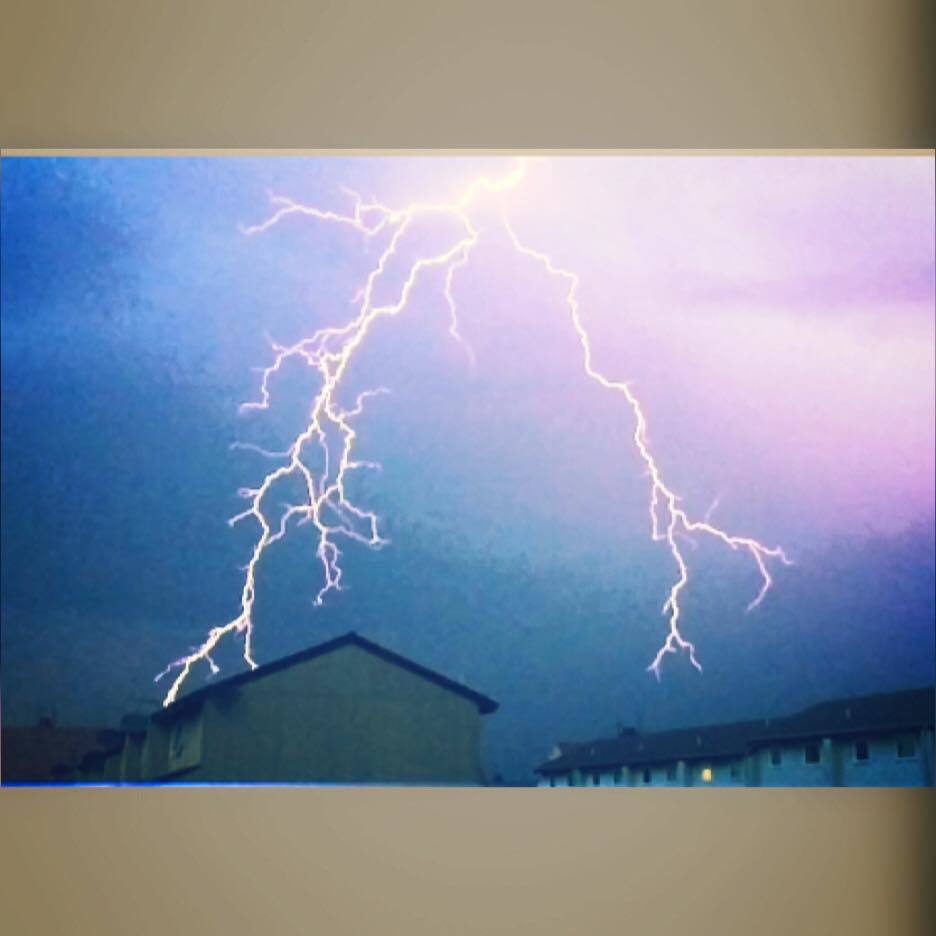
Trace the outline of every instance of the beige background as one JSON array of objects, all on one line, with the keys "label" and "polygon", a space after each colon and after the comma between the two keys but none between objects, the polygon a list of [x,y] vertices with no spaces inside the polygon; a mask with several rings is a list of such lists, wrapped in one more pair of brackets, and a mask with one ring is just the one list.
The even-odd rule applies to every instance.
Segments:
[{"label": "beige background", "polygon": [[212,0],[129,3],[118,0],[6,0],[0,32],[2,141],[3,146],[144,147],[496,146],[715,147],[933,146],[934,113],[931,72],[934,31],[933,4],[927,0],[573,0],[407,0],[397,3],[372,0]]},{"label": "beige background", "polygon": [[[936,109],[931,75],[935,5],[917,0],[840,0],[522,3],[228,2],[148,3],[18,0],[4,4],[0,26],[0,143],[7,147],[768,147],[933,147]],[[567,790],[322,790],[290,789],[18,790],[0,789],[0,929],[20,933],[604,934],[916,934],[932,928],[932,882],[935,878],[933,790]]]}]

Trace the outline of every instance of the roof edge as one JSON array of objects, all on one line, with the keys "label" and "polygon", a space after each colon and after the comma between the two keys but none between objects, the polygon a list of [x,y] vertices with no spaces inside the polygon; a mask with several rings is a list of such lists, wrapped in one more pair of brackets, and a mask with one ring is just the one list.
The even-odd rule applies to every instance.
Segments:
[{"label": "roof edge", "polygon": [[352,630],[340,636],[250,670],[239,673],[220,681],[208,684],[178,698],[168,706],[156,710],[151,717],[158,722],[168,721],[176,715],[186,712],[217,691],[261,678],[296,664],[322,656],[347,646],[356,646],[382,659],[438,685],[475,703],[481,714],[490,714],[498,710],[500,704],[489,697],[442,674],[382,646]]}]

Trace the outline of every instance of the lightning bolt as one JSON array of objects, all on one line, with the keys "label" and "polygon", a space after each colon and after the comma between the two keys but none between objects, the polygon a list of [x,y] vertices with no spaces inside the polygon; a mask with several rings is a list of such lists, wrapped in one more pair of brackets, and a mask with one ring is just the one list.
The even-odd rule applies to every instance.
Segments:
[{"label": "lightning bolt", "polygon": [[[379,464],[354,459],[355,423],[369,397],[388,392],[385,387],[360,392],[351,408],[343,409],[338,399],[342,381],[354,357],[379,319],[398,316],[405,310],[416,283],[432,269],[444,270],[443,297],[449,314],[449,333],[464,349],[470,365],[474,367],[474,352],[461,336],[453,290],[456,273],[466,267],[480,236],[469,213],[480,197],[513,190],[525,177],[527,160],[519,157],[510,171],[499,177],[478,176],[454,202],[414,203],[397,210],[375,200],[365,201],[353,190],[342,190],[353,202],[353,211],[342,213],[305,205],[281,196],[270,196],[275,209],[266,221],[241,229],[246,236],[259,236],[290,216],[304,216],[319,222],[347,227],[369,242],[384,234],[388,241],[352,302],[357,306],[357,315],[344,326],[324,327],[291,346],[272,342],[273,362],[261,371],[258,399],[242,404],[241,412],[271,408],[271,383],[287,361],[296,359],[315,371],[320,382],[305,427],[284,451],[270,451],[246,442],[233,445],[281,463],[265,475],[258,486],[239,491],[249,506],[228,521],[231,526],[250,519],[260,528],[244,572],[239,613],[232,620],[211,629],[203,643],[167,666],[155,680],[177,671],[162,704],[171,705],[196,664],[206,662],[213,674],[219,670],[211,654],[226,635],[242,636],[244,660],[256,669],[252,646],[257,569],[267,549],[286,535],[290,521],[314,526],[322,583],[314,601],[319,606],[330,591],[342,591],[341,542],[348,539],[376,549],[389,543],[380,533],[378,516],[351,501],[345,484],[351,472],[363,468],[379,469]],[[610,378],[596,368],[591,340],[580,315],[578,275],[558,265],[550,256],[521,242],[502,208],[502,223],[515,250],[567,285],[565,301],[573,327],[582,346],[584,371],[591,380],[623,396],[635,418],[634,442],[650,479],[649,514],[652,540],[666,543],[678,573],[661,611],[668,621],[668,635],[648,668],[658,679],[665,654],[686,651],[693,666],[701,671],[694,645],[680,633],[680,597],[689,580],[688,567],[677,540],[705,533],[734,550],[747,550],[761,574],[761,588],[747,609],[758,607],[772,584],[766,561],[773,559],[792,564],[780,547],[768,547],[753,538],[730,534],[708,522],[711,511],[700,521],[691,519],[679,504],[679,498],[666,483],[647,442],[647,424],[643,408],[627,382]],[[460,233],[456,240],[412,261],[394,302],[377,304],[376,289],[417,221],[430,216],[453,219]],[[275,523],[267,503],[273,488],[288,477],[301,482],[303,502],[287,505]]]}]

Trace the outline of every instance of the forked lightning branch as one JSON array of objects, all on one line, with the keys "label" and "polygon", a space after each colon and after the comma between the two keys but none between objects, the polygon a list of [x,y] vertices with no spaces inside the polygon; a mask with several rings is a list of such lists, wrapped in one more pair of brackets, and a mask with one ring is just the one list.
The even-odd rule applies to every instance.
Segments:
[{"label": "forked lightning branch", "polygon": [[[324,210],[276,196],[273,213],[265,222],[243,229],[246,236],[259,236],[292,215],[306,216],[311,223],[349,227],[365,239],[383,244],[378,257],[356,298],[357,314],[343,326],[322,328],[290,347],[273,344],[274,360],[263,370],[257,400],[242,405],[242,410],[267,410],[273,405],[273,382],[286,362],[296,358],[317,373],[320,387],[311,402],[307,424],[285,449],[275,452],[248,445],[277,463],[256,486],[239,491],[248,506],[228,523],[251,522],[259,529],[244,574],[238,613],[230,621],[212,628],[201,645],[168,665],[156,678],[176,674],[163,702],[171,705],[195,666],[202,663],[218,671],[211,654],[225,637],[241,638],[245,662],[254,669],[253,638],[257,572],[267,550],[287,535],[290,523],[312,524],[320,585],[314,601],[320,605],[329,592],[342,590],[342,545],[353,541],[375,549],[385,544],[378,516],[349,497],[348,482],[352,473],[377,466],[355,458],[355,419],[380,388],[357,393],[353,407],[343,408],[338,401],[350,364],[379,319],[398,317],[407,310],[416,283],[432,269],[444,271],[442,298],[452,336],[473,360],[473,352],[459,333],[456,294],[458,277],[470,274],[472,252],[480,238],[471,214],[481,200],[499,199],[504,227],[515,250],[565,286],[566,313],[581,345],[583,375],[620,396],[634,423],[633,440],[649,479],[648,515],[652,539],[666,545],[677,571],[661,610],[667,621],[666,636],[648,668],[658,679],[665,655],[682,651],[701,672],[695,646],[681,633],[681,600],[690,572],[678,539],[700,533],[714,538],[732,550],[746,552],[761,574],[761,587],[747,608],[758,607],[772,584],[769,562],[792,563],[781,547],[769,547],[753,538],[729,533],[709,521],[691,519],[666,481],[648,443],[646,419],[641,404],[626,381],[607,376],[595,366],[593,348],[578,299],[579,276],[521,238],[508,220],[505,194],[523,184],[528,161],[518,158],[509,172],[499,177],[479,176],[456,200],[445,203],[414,203],[398,209],[348,192],[354,210],[347,214]],[[394,300],[386,304],[375,300],[393,262],[399,260],[417,221],[432,216],[451,218],[456,233],[410,263]],[[288,478],[299,484],[303,497],[274,516],[270,493]]]}]

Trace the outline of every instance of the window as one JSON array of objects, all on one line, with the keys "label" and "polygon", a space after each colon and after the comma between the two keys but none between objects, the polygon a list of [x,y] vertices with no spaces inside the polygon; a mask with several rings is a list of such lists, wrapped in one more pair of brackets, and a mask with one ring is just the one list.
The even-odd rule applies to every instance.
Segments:
[{"label": "window", "polygon": [[906,736],[897,739],[897,757],[901,759],[911,758],[916,755],[916,743],[915,738]]},{"label": "window", "polygon": [[741,765],[736,762],[732,762],[730,766],[730,778],[735,781],[740,779],[741,773]]},{"label": "window", "polygon": [[170,757],[175,758],[181,758],[184,753],[186,739],[184,722],[180,721],[173,726],[170,739]]},{"label": "window", "polygon": [[672,782],[676,780],[677,774],[677,769],[675,764],[668,764],[666,768],[666,777],[667,781]]},{"label": "window", "polygon": [[711,766],[706,766],[701,770],[700,777],[703,783],[711,783],[713,778],[713,772]]},{"label": "window", "polygon": [[551,776],[550,777],[550,787],[555,787],[556,785],[556,779],[554,775],[553,775]]},{"label": "window", "polygon": [[616,768],[614,775],[614,781],[615,785],[621,785],[623,782],[623,768]]},{"label": "window", "polygon": [[652,771],[648,768],[643,770],[643,784],[650,784],[652,780]]},{"label": "window", "polygon": [[567,784],[570,788],[575,786],[575,777],[574,773],[568,775],[568,780]]},{"label": "window", "polygon": [[809,743],[805,746],[804,753],[804,759],[806,764],[818,764],[820,761],[820,749],[818,744],[814,743]]},{"label": "window", "polygon": [[595,771],[592,775],[592,782],[594,786],[600,786],[601,780],[600,773]]},{"label": "window", "polygon": [[782,764],[782,751],[780,747],[773,747],[770,751],[770,762],[771,766],[778,767]]},{"label": "window", "polygon": [[868,761],[870,758],[869,746],[867,740],[859,740],[854,743],[854,760],[857,762]]},{"label": "window", "polygon": [[169,731],[167,758],[167,772],[172,773],[198,766],[201,762],[202,748],[202,723],[200,712],[183,717],[174,723]]}]

